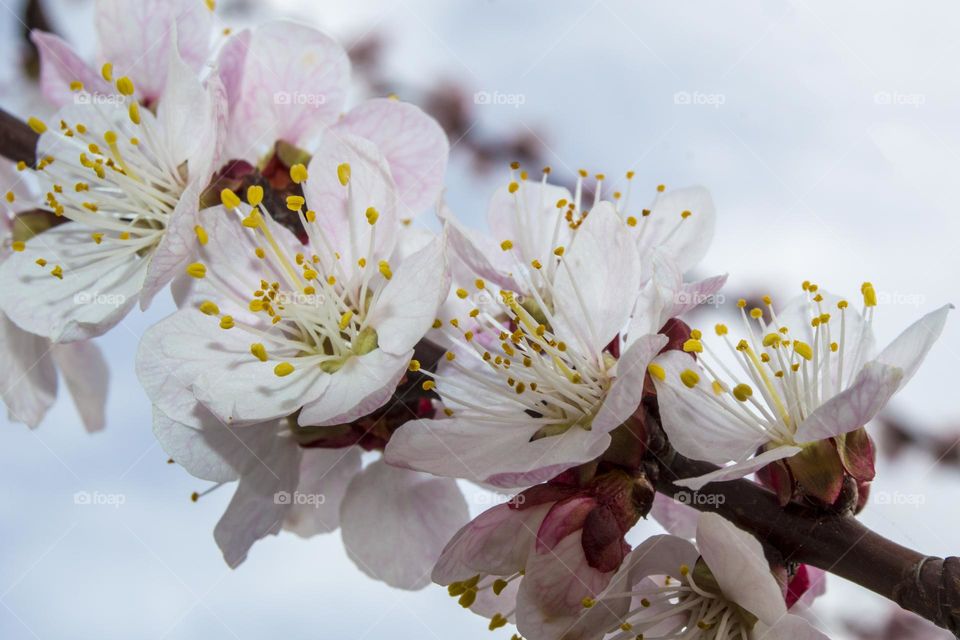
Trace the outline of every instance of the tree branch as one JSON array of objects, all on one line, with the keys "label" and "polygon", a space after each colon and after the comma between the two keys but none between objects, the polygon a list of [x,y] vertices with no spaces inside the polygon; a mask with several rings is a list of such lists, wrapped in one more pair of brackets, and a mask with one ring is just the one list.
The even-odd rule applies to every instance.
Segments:
[{"label": "tree branch", "polygon": [[36,146],[39,136],[26,123],[0,108],[0,155],[15,162],[22,160],[29,165],[34,165],[36,158]]},{"label": "tree branch", "polygon": [[[701,510],[718,513],[754,535],[788,562],[810,564],[854,582],[947,629],[960,639],[960,558],[929,557],[891,541],[867,528],[851,515],[825,513],[797,504],[780,507],[774,494],[748,479],[708,484],[697,492],[702,499],[685,501]],[[662,435],[651,437],[651,452],[656,458],[659,476],[656,490],[671,497],[692,492],[673,483],[678,479],[699,476],[717,469],[713,465],[688,459],[676,453]]]}]

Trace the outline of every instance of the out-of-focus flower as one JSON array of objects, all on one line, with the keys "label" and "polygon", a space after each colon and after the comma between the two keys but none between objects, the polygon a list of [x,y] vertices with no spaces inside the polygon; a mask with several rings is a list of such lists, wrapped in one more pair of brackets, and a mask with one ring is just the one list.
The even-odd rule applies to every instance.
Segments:
[{"label": "out-of-focus flower", "polygon": [[565,619],[543,621],[534,629],[528,629],[524,635],[532,640],[559,638],[565,640],[614,639],[642,637],[646,640],[702,639],[717,640],[825,640],[826,636],[815,629],[804,618],[788,613],[781,588],[772,574],[760,544],[751,536],[716,514],[704,513],[699,518],[695,545],[684,539],[672,536],[654,536],[632,551],[604,591],[594,598],[584,599],[582,613]]},{"label": "out-of-focus flower", "polygon": [[232,567],[239,565],[257,540],[285,529],[305,538],[341,528],[346,552],[363,572],[396,588],[417,589],[428,585],[430,571],[443,545],[468,517],[466,501],[454,482],[391,467],[379,460],[362,468],[360,447],[332,449],[302,448],[298,442],[297,426],[284,419],[236,429],[225,425],[201,407],[195,406],[192,424],[178,423],[155,410],[154,433],[168,454],[194,476],[221,484],[239,480],[234,496],[213,533],[227,563]]},{"label": "out-of-focus flower", "polygon": [[[246,204],[230,191],[224,192],[225,207],[207,210],[198,229],[201,260],[186,270],[201,282],[196,293],[199,304],[183,309],[150,329],[145,335],[138,356],[138,372],[152,400],[164,413],[175,418],[183,396],[195,397],[227,424],[251,424],[284,417],[299,411],[300,425],[338,425],[363,416],[385,404],[405,372],[416,344],[429,329],[449,286],[442,242],[439,238],[399,263],[391,260],[399,233],[395,188],[385,161],[372,144],[357,137],[329,142],[312,160],[309,171],[299,164],[292,171],[314,209],[304,209],[304,197],[290,196],[287,207],[297,212],[311,242],[304,247],[290,232],[274,223],[263,203],[263,189],[251,186]],[[163,389],[163,382],[171,374],[183,382],[172,389]]]},{"label": "out-of-focus flower", "polygon": [[735,463],[705,476],[680,480],[679,484],[696,489],[708,483],[742,477],[785,458],[791,474],[805,492],[831,504],[840,493],[845,470],[856,479],[872,479],[872,449],[863,428],[910,379],[941,332],[952,305],[946,305],[916,321],[878,355],[874,356],[871,325],[878,298],[871,283],[863,284],[864,314],[857,313],[847,302],[820,291],[816,284],[804,283],[805,292],[777,315],[768,296],[765,300],[770,319],[765,321],[763,308],[746,310],[744,301],[739,302],[746,337],[736,342],[731,339],[726,325],[716,324],[715,333],[726,345],[739,367],[729,368],[697,330],[683,347],[685,352],[667,352],[649,367],[656,386],[662,422],[672,445],[685,456],[718,464]]},{"label": "out-of-focus flower", "polygon": [[[92,93],[83,84],[74,84],[77,101],[59,110],[50,126],[34,118],[29,123],[40,134],[36,175],[45,194],[44,206],[70,221],[30,238],[0,270],[9,286],[1,302],[5,313],[21,327],[62,343],[97,336],[117,324],[138,301],[143,308],[189,261],[201,190],[207,185],[218,157],[218,145],[223,126],[222,89],[216,80],[204,86],[177,53],[176,38],[171,35],[166,86],[154,113],[137,103],[135,86],[128,76],[115,78],[115,90],[108,95]],[[113,79],[112,71],[106,66],[102,77]]]},{"label": "out-of-focus flower", "polygon": [[[646,366],[666,342],[664,335],[623,334],[632,314],[647,314],[647,308],[636,308],[641,282],[640,256],[626,226],[611,203],[601,201],[589,214],[569,248],[560,247],[549,265],[532,261],[529,278],[514,271],[526,296],[509,289],[495,290],[481,277],[455,293],[464,302],[472,298],[468,313],[440,324],[452,347],[427,385],[436,389],[445,407],[446,419],[412,421],[398,429],[387,446],[386,457],[392,463],[439,475],[465,478],[504,487],[524,487],[553,478],[563,470],[599,456],[610,445],[610,432],[625,421],[640,403]],[[517,233],[535,232],[520,226]]]},{"label": "out-of-focus flower", "polygon": [[[58,383],[58,370],[72,396],[83,423],[88,431],[98,431],[105,426],[105,406],[109,374],[104,357],[96,345],[88,340],[66,344],[53,344],[47,339],[25,331],[0,312],[0,357],[5,364],[0,369],[0,395],[7,407],[10,420],[24,423],[32,428],[38,425],[56,398]],[[0,182],[5,188],[4,209],[0,214],[0,264],[23,246],[23,237],[28,237],[31,231],[27,220],[44,214],[37,212],[17,219],[16,214],[32,208],[35,196],[9,163],[1,163],[0,168]]]}]

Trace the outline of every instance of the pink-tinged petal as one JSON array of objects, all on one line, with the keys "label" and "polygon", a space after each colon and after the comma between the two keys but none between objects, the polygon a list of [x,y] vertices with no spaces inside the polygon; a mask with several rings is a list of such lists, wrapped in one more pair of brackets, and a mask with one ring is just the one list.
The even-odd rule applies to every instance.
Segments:
[{"label": "pink-tinged petal", "polygon": [[871,482],[875,476],[876,449],[872,440],[864,427],[860,427],[836,438],[836,449],[845,470],[856,479],[862,482]]},{"label": "pink-tinged petal", "polygon": [[361,450],[355,446],[345,449],[325,449],[307,448],[303,450],[300,466],[300,477],[297,491],[303,498],[293,504],[287,513],[283,527],[304,538],[319,534],[332,532],[339,527],[341,505],[351,481],[361,471]]},{"label": "pink-tinged petal", "polygon": [[37,48],[40,58],[40,77],[41,89],[45,98],[58,107],[74,103],[80,95],[70,89],[70,83],[77,81],[81,82],[85,90],[91,94],[108,94],[113,92],[112,88],[103,81],[99,74],[88,65],[73,49],[69,44],[56,35],[40,31],[33,31],[29,36]]},{"label": "pink-tinged petal", "polygon": [[549,479],[564,470],[595,458],[604,452],[610,441],[609,435],[574,427],[559,435],[530,440],[537,428],[475,422],[456,416],[450,419],[409,421],[393,434],[385,452],[386,459],[392,464],[439,475],[488,483],[501,488],[526,487]]},{"label": "pink-tinged petal", "polygon": [[697,544],[702,557],[716,579],[724,595],[768,624],[773,624],[787,612],[781,590],[771,572],[760,543],[752,536],[717,514],[705,513],[700,518],[697,534]]},{"label": "pink-tinged petal", "polygon": [[614,574],[610,572],[604,573],[590,567],[584,555],[581,543],[581,531],[563,538],[552,550],[533,554],[528,560],[517,598],[517,621],[519,633],[528,638],[548,638],[550,630],[567,627],[583,610],[583,598],[597,596],[607,585]]},{"label": "pink-tinged petal", "polygon": [[406,218],[412,218],[437,202],[442,188],[449,152],[449,143],[443,130],[433,118],[414,105],[393,99],[372,99],[362,103],[343,116],[334,128],[335,132],[341,131],[367,139],[376,144],[386,158],[399,195],[401,207],[400,216]]},{"label": "pink-tinged petal", "polygon": [[[307,207],[317,212],[316,224],[333,250],[340,253],[345,264],[355,264],[362,257],[372,264],[391,257],[399,232],[400,223],[397,213],[397,194],[386,160],[373,143],[358,137],[343,134],[325,136],[322,147],[313,157],[308,167],[309,179],[303,184]],[[338,168],[342,164],[348,164],[350,168],[349,186],[340,183]],[[375,225],[368,224],[366,213],[371,206],[380,214]],[[371,237],[376,228],[373,248],[370,252]],[[321,259],[329,259],[325,251]]]},{"label": "pink-tinged petal", "polygon": [[65,382],[87,432],[97,432],[105,427],[105,413],[109,379],[109,372],[106,361],[100,349],[94,343],[87,341],[51,345],[51,354]]},{"label": "pink-tinged petal", "polygon": [[554,504],[538,530],[536,548],[537,552],[547,552],[554,548],[558,543],[572,533],[581,529],[590,511],[597,507],[597,503],[595,499],[589,496],[571,498]]},{"label": "pink-tinged petal", "polygon": [[642,398],[644,382],[648,365],[668,341],[665,335],[648,335],[637,338],[618,360],[615,380],[611,386],[603,403],[592,423],[592,429],[607,432],[611,431],[627,420],[636,410]]},{"label": "pink-tinged petal", "polygon": [[171,44],[171,35],[175,30],[180,53],[194,74],[198,72],[210,53],[210,40],[212,33],[212,14],[203,2],[192,0],[154,0],[132,3],[127,0],[98,0],[96,7],[96,26],[102,59],[114,64],[114,77],[126,75],[132,79],[140,95],[148,101],[156,100],[162,93],[167,77],[167,65]]},{"label": "pink-tinged petal", "polygon": [[640,259],[635,246],[627,232],[628,227],[622,222],[611,203],[602,201],[590,213],[557,269],[554,285],[554,296],[556,307],[556,335],[566,340],[568,335],[580,340],[584,353],[598,354],[626,327],[640,291],[641,282]]},{"label": "pink-tinged petal", "polygon": [[658,493],[655,497],[650,514],[652,518],[671,534],[683,538],[693,540],[696,536],[696,529],[700,512],[694,508],[665,495]]},{"label": "pink-tinged petal", "polygon": [[140,306],[143,311],[148,308],[156,294],[169,284],[177,276],[183,274],[186,267],[194,257],[198,244],[195,228],[198,222],[199,198],[205,184],[197,180],[188,185],[169,217],[164,235],[150,257],[140,297]]},{"label": "pink-tinged petal", "polygon": [[412,349],[401,355],[392,355],[381,349],[376,349],[366,355],[350,357],[340,369],[329,376],[329,382],[319,398],[304,405],[298,419],[299,424],[305,426],[321,426],[345,424],[369,414],[383,406],[389,401],[406,371],[413,353]]},{"label": "pink-tinged petal", "polygon": [[[664,370],[664,380],[652,375],[656,388],[662,423],[671,443],[678,452],[687,457],[722,464],[732,460],[741,460],[766,443],[766,439],[738,418],[719,406],[717,402],[736,402],[729,395],[712,397],[714,392],[710,384],[710,378],[689,354],[671,349],[656,359],[656,363]],[[698,374],[700,378],[699,383],[693,388],[689,388],[680,380],[681,373],[688,369]]]},{"label": "pink-tinged petal", "polygon": [[572,232],[564,217],[565,210],[556,206],[559,201],[571,202],[572,198],[568,190],[562,187],[538,182],[520,181],[516,192],[511,194],[508,185],[496,190],[489,206],[487,218],[488,226],[493,231],[497,245],[506,240],[512,241],[517,260],[526,267],[532,260],[538,259],[545,264],[558,246],[566,247],[570,244]]},{"label": "pink-tinged petal", "polygon": [[433,570],[432,578],[437,584],[446,585],[468,579],[480,573],[502,576],[509,576],[523,569],[533,548],[538,530],[553,503],[547,503],[527,509],[519,510],[513,509],[507,504],[501,504],[485,511],[459,530],[445,546]]},{"label": "pink-tinged petal", "polygon": [[669,317],[677,317],[703,304],[714,301],[716,295],[726,283],[728,276],[724,274],[697,281],[683,284],[675,297],[675,304],[669,312]]},{"label": "pink-tinged petal", "polygon": [[[0,266],[0,276],[6,285],[1,304],[9,317],[21,327],[59,342],[83,340],[101,335],[121,321],[136,303],[145,275],[147,262],[132,254],[122,259],[105,259],[105,252],[112,249],[106,245],[96,245],[91,239],[92,228],[73,222],[57,226],[36,236],[27,242],[26,249],[13,255]],[[54,265],[61,265],[63,279],[52,276],[50,272]],[[42,268],[35,263],[40,258],[47,260],[47,266]]]},{"label": "pink-tinged petal", "polygon": [[195,477],[213,482],[228,482],[237,480],[251,454],[247,440],[248,435],[224,424],[206,410],[201,410],[198,427],[174,421],[154,406],[153,411],[153,433],[167,455]]},{"label": "pink-tinged petal", "polygon": [[462,261],[465,267],[464,280],[469,282],[468,278],[478,276],[501,288],[512,291],[523,291],[522,287],[511,277],[510,272],[513,268],[513,260],[491,238],[464,227],[447,212],[440,217],[444,227],[444,235],[447,245],[453,254],[452,259]]},{"label": "pink-tinged petal", "polygon": [[947,304],[933,312],[927,314],[906,329],[877,356],[876,361],[888,365],[900,368],[902,372],[902,378],[899,387],[900,389],[911,379],[931,348],[942,332],[949,312],[955,307],[951,304]]},{"label": "pink-tinged petal", "polygon": [[815,600],[826,593],[827,578],[828,572],[812,565],[800,565],[798,569],[798,577],[801,571],[804,576],[803,585],[796,584],[796,591],[792,590],[797,577],[789,585],[790,590],[787,595],[787,605],[789,610],[795,606],[800,610],[812,606]]},{"label": "pink-tinged petal", "polygon": [[304,142],[324,127],[333,123],[341,112],[349,84],[350,64],[346,53],[340,45],[326,34],[309,27],[289,22],[276,21],[262,25],[254,30],[244,57],[242,84],[231,119],[230,132],[231,151],[234,157],[255,159],[279,140],[297,145]]},{"label": "pink-tinged petal", "polygon": [[390,354],[403,354],[413,348],[424,336],[431,327],[449,290],[450,282],[442,238],[435,238],[431,243],[402,262],[394,271],[393,276],[384,286],[372,303],[367,323],[376,329],[380,348]]},{"label": "pink-tinged petal", "polygon": [[850,387],[838,394],[816,409],[798,426],[795,438],[799,442],[810,442],[833,437],[859,428],[867,424],[886,404],[892,395],[900,388],[903,377],[903,370],[896,366],[884,364],[879,361],[866,363]]},{"label": "pink-tinged petal", "polygon": [[225,90],[228,104],[235,105],[241,100],[243,81],[244,66],[251,42],[252,34],[250,30],[244,29],[231,35],[222,46],[216,60],[216,74],[219,78]]},{"label": "pink-tinged petal", "polygon": [[36,427],[56,398],[57,388],[57,371],[49,351],[51,346],[48,339],[25,332],[0,312],[0,354],[4,363],[0,370],[0,395],[7,407],[10,420],[23,423],[32,428]]},{"label": "pink-tinged petal", "polygon": [[697,491],[711,482],[718,482],[742,478],[753,473],[772,462],[794,456],[802,451],[801,447],[793,446],[778,446],[750,459],[723,467],[713,472],[694,478],[686,478],[674,481],[676,485]]},{"label": "pink-tinged petal", "polygon": [[[641,255],[646,256],[655,248],[663,252],[676,262],[682,272],[689,270],[703,258],[713,238],[716,219],[715,207],[709,191],[702,187],[689,187],[660,194],[650,207],[651,214],[643,217],[634,229]],[[686,218],[684,212],[691,212]]]},{"label": "pink-tinged petal", "polygon": [[279,435],[285,427],[281,422],[235,431],[249,447],[250,455],[240,469],[240,481],[232,499],[214,530],[214,537],[228,565],[233,569],[246,559],[249,550],[254,543],[265,536],[278,533],[292,503],[292,497],[297,488],[301,450],[292,438]]},{"label": "pink-tinged petal", "polygon": [[829,637],[814,628],[807,620],[799,616],[789,614],[781,617],[769,626],[760,621],[751,633],[751,639],[762,640],[829,640]]},{"label": "pink-tinged petal", "polygon": [[410,471],[392,467],[381,460],[370,465],[351,481],[341,508],[342,537],[348,555],[364,573],[391,586],[407,589],[420,589],[429,584],[431,569],[436,562],[444,545],[469,518],[467,504],[454,480],[434,478]]}]

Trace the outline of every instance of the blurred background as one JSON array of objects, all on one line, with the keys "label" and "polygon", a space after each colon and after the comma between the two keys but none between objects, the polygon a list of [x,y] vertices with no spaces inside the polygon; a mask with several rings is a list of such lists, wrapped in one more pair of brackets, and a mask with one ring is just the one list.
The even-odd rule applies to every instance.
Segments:
[{"label": "blurred background", "polygon": [[[768,293],[781,301],[798,293],[805,278],[855,298],[862,280],[872,280],[881,298],[874,325],[881,346],[916,318],[946,302],[960,303],[957,185],[960,162],[959,6],[953,3],[774,1],[660,3],[620,0],[554,1],[469,0],[450,4],[423,0],[220,0],[216,13],[221,27],[237,27],[284,16],[324,28],[344,43],[354,62],[356,98],[394,93],[433,112],[450,134],[452,149],[446,200],[468,224],[482,229],[489,195],[506,179],[508,162],[519,160],[533,171],[550,164],[558,181],[570,181],[579,167],[617,177],[635,170],[634,201],[639,206],[660,182],[671,188],[701,183],[712,191],[719,212],[716,239],[698,274],[730,273],[725,301]],[[205,485],[170,463],[151,435],[150,407],[134,376],[133,357],[144,329],[175,308],[163,295],[147,314],[134,313],[100,342],[112,373],[107,430],[87,436],[66,393],[35,432],[0,416],[0,638],[290,638],[509,638],[511,630],[486,631],[486,621],[462,610],[437,586],[416,594],[397,591],[364,577],[347,559],[337,533],[304,541],[287,533],[259,542],[239,570],[225,567],[211,533],[233,490],[223,489],[192,503],[189,495]],[[954,316],[922,369],[872,429],[882,453],[865,522],[888,537],[932,555],[960,554],[956,500],[960,486],[960,401],[953,387],[960,357],[960,325]],[[31,75],[36,63],[23,35],[27,25],[44,25],[93,54],[91,0],[0,1],[0,106],[24,116],[39,109]],[[809,614],[831,638],[863,640],[951,637],[916,624],[861,588],[830,576],[826,593]],[[78,490],[123,496],[120,505],[75,504]],[[467,487],[473,513],[491,506],[489,496]],[[637,526],[638,538],[658,530],[653,522]]]}]

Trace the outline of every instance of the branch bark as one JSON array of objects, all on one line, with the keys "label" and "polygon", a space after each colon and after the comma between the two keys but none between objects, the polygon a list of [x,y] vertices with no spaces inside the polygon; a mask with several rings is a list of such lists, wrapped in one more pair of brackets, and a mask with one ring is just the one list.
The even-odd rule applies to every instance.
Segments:
[{"label": "branch bark", "polygon": [[22,160],[29,165],[35,164],[36,158],[36,146],[39,136],[26,123],[0,108],[0,155],[15,162]]},{"label": "branch bark", "polygon": [[[825,513],[794,503],[782,509],[773,493],[747,479],[708,484],[696,493],[705,499],[694,501],[697,509],[718,513],[756,536],[760,541],[780,555],[784,561],[810,564],[856,583],[878,594],[948,630],[960,639],[960,557],[930,557],[889,540],[867,528],[851,515]],[[662,435],[651,443],[659,474],[656,490],[671,497],[692,491],[674,484],[678,479],[702,475],[716,469],[714,465],[688,459],[676,453]]]}]

